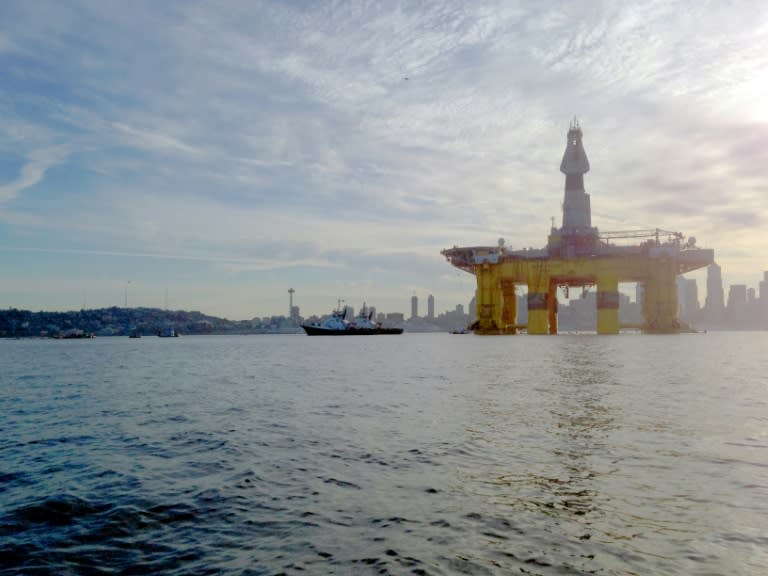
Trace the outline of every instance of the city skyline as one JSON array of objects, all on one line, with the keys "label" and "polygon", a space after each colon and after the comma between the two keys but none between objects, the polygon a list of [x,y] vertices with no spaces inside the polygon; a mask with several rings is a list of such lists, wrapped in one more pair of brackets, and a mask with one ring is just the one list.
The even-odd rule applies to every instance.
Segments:
[{"label": "city skyline", "polygon": [[[678,318],[684,329],[705,330],[768,330],[768,271],[764,271],[757,289],[743,284],[722,285],[721,267],[714,263],[706,268],[708,290],[705,299],[700,299],[697,280],[680,275],[677,280]],[[474,298],[468,303],[466,312],[465,305],[460,303],[435,314],[435,298],[432,293],[426,296],[427,308],[426,313],[420,314],[420,296],[414,293],[410,298],[410,315],[398,310],[381,311],[373,304],[363,302],[360,309],[368,311],[380,321],[408,325],[410,330],[419,332],[464,328],[475,320]],[[150,307],[127,307],[127,284],[125,306],[65,311],[25,311],[12,308],[0,310],[0,315],[21,313],[42,314],[41,318],[50,319],[63,312],[70,319],[85,313],[91,325],[100,312],[109,324],[100,328],[101,335],[120,335],[126,327],[114,322],[114,314],[174,314],[207,315],[203,310],[173,310]],[[212,329],[219,333],[238,331],[272,332],[277,328],[280,333],[305,321],[316,321],[328,316],[329,312],[304,316],[292,299],[297,290],[289,288],[288,314],[276,313],[244,320],[220,319],[228,324]],[[597,309],[597,292],[591,286],[578,296],[567,298],[560,292],[561,310],[561,327],[566,331],[591,331],[595,329]],[[634,300],[626,290],[619,295],[620,322],[623,329],[637,329],[643,322],[643,287],[638,282],[635,286]],[[526,324],[528,315],[526,294],[522,289],[517,295],[520,323]],[[349,317],[354,316],[358,308],[339,297],[335,309],[346,309]],[[205,333],[194,327],[192,333]],[[21,319],[34,316],[15,316]],[[246,329],[242,323],[249,323]]]},{"label": "city skyline", "polygon": [[[593,224],[603,231],[658,227],[694,236],[702,247],[713,248],[726,285],[758,286],[760,272],[768,267],[768,199],[764,183],[768,54],[758,48],[768,41],[768,4],[546,2],[516,5],[497,0],[399,5],[340,2],[296,3],[228,1],[216,4],[175,1],[134,3],[18,1],[0,3],[0,62],[5,76],[0,98],[0,308],[67,310],[125,305],[198,310],[237,321],[287,310],[287,289],[292,286],[304,315],[327,314],[340,295],[350,302],[375,302],[380,310],[407,311],[409,294],[436,295],[436,313],[471,301],[476,278],[452,268],[439,252],[454,245],[495,245],[501,237],[511,249],[545,246],[551,219],[560,222],[562,140],[574,115],[580,119],[592,166],[584,182],[592,201]],[[705,271],[686,275],[697,280],[701,299],[705,292]]]},{"label": "city skyline", "polygon": [[[728,308],[728,304],[733,298],[732,293],[744,291],[744,303],[762,302],[768,313],[768,271],[761,271],[762,276],[757,279],[756,286],[745,284],[724,284],[722,280],[722,271],[720,266],[716,263],[703,269],[706,280],[707,289],[702,290],[696,278],[684,275],[678,275],[678,290],[679,318],[684,319],[693,310],[699,312],[708,309],[720,307],[724,310]],[[444,306],[437,311],[435,294],[429,293],[424,298],[413,292],[407,304],[411,314],[404,313],[405,308],[383,312],[401,314],[405,317],[430,319],[444,313],[454,312],[458,307],[463,308],[474,300],[474,294],[469,302]],[[633,304],[637,304],[641,296],[640,284],[624,283],[620,292]],[[709,285],[712,281],[719,285],[718,295],[719,303],[710,303],[708,299],[710,292]],[[558,301],[566,305],[571,301],[582,299],[583,295],[565,297],[561,289],[557,290]],[[355,306],[342,299],[337,299],[338,305],[344,304],[354,310]],[[427,311],[423,314],[419,313],[423,299],[427,303]],[[293,295],[296,291],[291,289],[290,309],[301,307],[293,305]],[[589,286],[586,292],[595,292],[595,286]],[[376,308],[374,304],[363,302],[364,306]],[[519,291],[518,298],[525,293],[524,289]],[[711,273],[713,266],[716,270],[716,276]],[[694,302],[685,302],[690,298]],[[690,307],[686,314],[685,307]],[[314,314],[319,317],[325,314]]]},{"label": "city skyline", "polygon": [[[768,271],[764,271],[754,284],[726,284],[722,279],[722,272],[720,271],[719,281],[720,285],[719,299],[724,307],[728,302],[729,292],[735,287],[743,287],[744,295],[751,295],[757,300],[768,299]],[[682,280],[693,284],[697,307],[702,309],[708,306],[711,280],[708,267],[703,270],[705,277],[705,286],[700,285],[697,279],[691,274],[678,276],[678,298],[683,298]],[[446,303],[439,307],[435,305],[439,300],[431,293],[427,293],[423,299],[427,302],[427,313],[415,316],[426,318],[455,311],[457,307],[466,307],[474,298],[474,291],[467,302]],[[300,298],[293,295],[301,291],[289,287],[287,299],[284,303],[285,311],[275,310],[249,319],[283,315],[288,318],[300,315],[308,316],[301,312]],[[162,305],[129,304],[129,287],[132,283],[128,281],[124,284],[123,303],[114,303],[103,307],[137,308],[141,307],[172,310],[168,305],[168,295],[166,291]],[[404,300],[403,309],[397,308],[383,312],[388,313],[402,314],[407,317],[414,315],[414,311],[419,309],[423,297],[413,292],[410,297]],[[622,283],[619,291],[633,303],[637,303],[640,297],[639,284],[631,283]],[[322,317],[337,306],[346,306],[354,310],[358,304],[340,297],[335,299],[335,306],[319,312],[312,312],[309,316]],[[61,310],[45,309],[27,309],[34,312],[72,311],[95,308],[88,305],[85,293],[81,305]],[[567,299],[559,288],[557,294],[559,301],[564,304],[583,296],[573,294]],[[375,304],[362,301],[358,305],[377,309]],[[586,292],[595,291],[595,286],[587,286]],[[17,306],[6,306],[5,308],[13,308],[26,309]],[[520,289],[519,295],[525,294],[525,289]],[[192,307],[204,313],[209,313],[197,307]],[[406,314],[406,309],[410,309],[410,314]],[[714,264],[719,269],[720,265]],[[469,275],[474,281],[474,276]],[[236,319],[223,317],[232,320]]]}]

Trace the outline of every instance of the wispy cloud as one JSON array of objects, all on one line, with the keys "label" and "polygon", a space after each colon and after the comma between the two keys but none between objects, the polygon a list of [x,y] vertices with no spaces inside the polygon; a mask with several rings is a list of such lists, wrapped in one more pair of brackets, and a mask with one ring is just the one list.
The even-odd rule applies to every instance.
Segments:
[{"label": "wispy cloud", "polygon": [[11,182],[0,186],[0,207],[5,203],[15,199],[21,192],[36,185],[42,181],[47,171],[65,161],[70,151],[65,145],[34,149],[28,154],[17,178]]},{"label": "wispy cloud", "polygon": [[177,260],[196,262],[205,262],[230,265],[241,270],[276,270],[289,267],[306,266],[324,268],[338,268],[340,264],[320,259],[307,258],[285,261],[271,260],[215,254],[154,253],[142,252],[128,252],[101,250],[73,249],[63,249],[51,247],[38,247],[8,248],[0,246],[0,251],[32,254],[36,253],[68,255],[102,256],[142,259]]},{"label": "wispy cloud", "polygon": [[177,138],[169,134],[155,131],[144,130],[119,123],[112,124],[116,130],[125,136],[125,143],[130,146],[138,148],[145,151],[163,154],[181,154],[195,156],[201,154],[201,151]]}]

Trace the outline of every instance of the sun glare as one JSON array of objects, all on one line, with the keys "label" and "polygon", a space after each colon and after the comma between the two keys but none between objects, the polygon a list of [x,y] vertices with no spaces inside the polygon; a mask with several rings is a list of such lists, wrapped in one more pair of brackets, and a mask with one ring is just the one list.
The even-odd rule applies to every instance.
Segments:
[{"label": "sun glare", "polygon": [[751,120],[768,123],[768,73],[762,72],[756,74],[751,80],[745,83],[740,91],[740,98],[742,114]]}]

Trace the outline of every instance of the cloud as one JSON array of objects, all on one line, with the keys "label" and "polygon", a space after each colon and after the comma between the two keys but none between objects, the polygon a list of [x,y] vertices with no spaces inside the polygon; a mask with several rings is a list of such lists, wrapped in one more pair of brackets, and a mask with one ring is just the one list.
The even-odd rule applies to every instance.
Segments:
[{"label": "cloud", "polygon": [[27,154],[26,161],[22,167],[18,178],[11,182],[0,186],[0,205],[12,201],[23,191],[36,185],[43,180],[48,170],[64,162],[69,154],[68,146],[63,145],[36,149]]},{"label": "cloud", "polygon": [[169,134],[154,131],[138,129],[121,123],[114,123],[113,127],[126,136],[126,143],[133,146],[150,152],[167,153],[180,153],[185,155],[196,156],[201,154],[200,150],[192,146]]},{"label": "cloud", "polygon": [[176,260],[194,262],[205,262],[225,265],[228,269],[241,271],[246,270],[273,270],[287,267],[306,266],[326,268],[339,268],[338,264],[315,258],[292,259],[287,261],[254,257],[230,256],[219,254],[129,252],[103,250],[81,249],[66,249],[51,247],[36,247],[14,248],[0,247],[0,251],[7,252],[71,255],[100,256],[141,259]]}]

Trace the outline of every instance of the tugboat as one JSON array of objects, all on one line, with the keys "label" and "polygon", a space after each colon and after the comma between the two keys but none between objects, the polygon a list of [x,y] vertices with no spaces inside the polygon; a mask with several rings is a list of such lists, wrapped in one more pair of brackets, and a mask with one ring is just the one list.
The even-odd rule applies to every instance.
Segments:
[{"label": "tugboat", "polygon": [[460,328],[462,329],[455,329],[451,331],[451,334],[469,334],[471,333],[469,329],[465,328]]},{"label": "tugboat", "polygon": [[172,327],[166,327],[157,332],[157,337],[179,337],[179,332]]},{"label": "tugboat", "polygon": [[350,321],[346,320],[347,310],[346,305],[343,310],[335,309],[331,314],[322,324],[302,324],[302,327],[308,336],[323,335],[331,335],[335,336],[346,335],[391,335],[402,334],[403,328],[384,327],[378,322],[375,323],[371,321],[372,313],[366,314],[366,310],[365,305],[357,317]]}]

